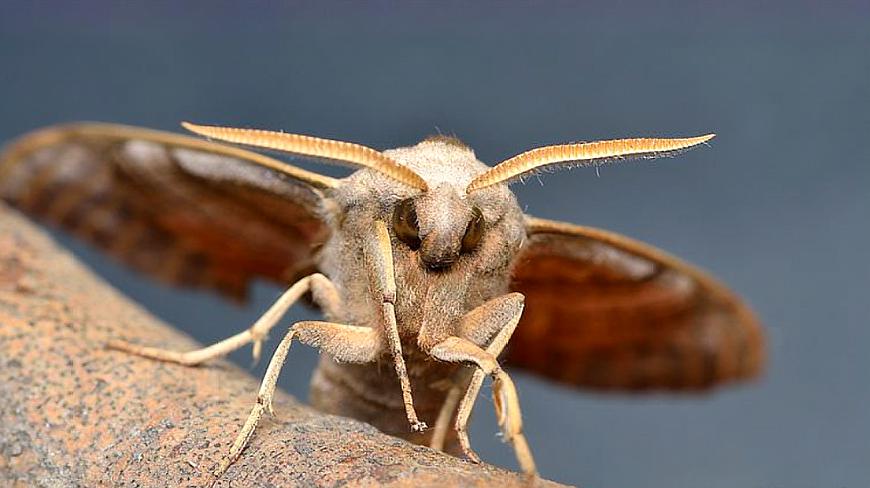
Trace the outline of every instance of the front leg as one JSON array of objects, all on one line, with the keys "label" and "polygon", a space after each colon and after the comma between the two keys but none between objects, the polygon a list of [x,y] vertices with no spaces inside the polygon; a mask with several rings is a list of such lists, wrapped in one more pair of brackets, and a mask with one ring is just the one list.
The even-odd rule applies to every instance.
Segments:
[{"label": "front leg", "polygon": [[[516,293],[494,299],[469,312],[462,320],[459,331],[464,337],[450,337],[432,348],[431,354],[438,359],[454,362],[468,362],[477,366],[459,405],[455,425],[460,445],[466,455],[475,462],[480,461],[471,448],[467,433],[467,423],[485,376],[490,374],[493,378],[493,392],[497,418],[505,439],[511,442],[520,465],[524,472],[531,474],[537,473],[534,460],[522,430],[522,418],[516,389],[509,375],[501,369],[496,359],[507,344],[521,317],[523,305],[523,296]],[[453,411],[455,399],[459,397],[458,391],[450,391],[439,419],[449,417],[444,410]],[[476,344],[489,342],[485,350]]]},{"label": "front leg", "polygon": [[190,366],[195,366],[214,358],[223,356],[252,342],[254,361],[259,360],[262,348],[262,343],[271,329],[278,324],[283,316],[292,305],[307,292],[311,292],[314,300],[323,310],[327,317],[338,317],[341,313],[342,303],[334,284],[322,274],[316,273],[305,277],[295,283],[283,293],[277,301],[249,328],[237,334],[206,347],[184,352],[144,346],[120,340],[110,340],[106,347],[153,359]]},{"label": "front leg", "polygon": [[373,362],[382,352],[380,335],[376,329],[329,322],[303,321],[293,325],[275,350],[260,387],[257,398],[246,421],[237,435],[228,453],[213,472],[213,481],[218,480],[238,458],[249,442],[264,412],[272,413],[272,402],[279,374],[288,354],[292,341],[296,339],[305,344],[315,347],[331,356],[338,361],[352,363],[364,363]]},{"label": "front leg", "polygon": [[[507,329],[511,330],[498,337],[512,334],[511,324],[514,318],[521,315],[524,304],[524,296],[519,293],[511,293],[490,300],[467,312],[460,320],[457,336],[467,339],[483,348],[497,358],[504,346],[500,340],[493,340],[496,334]],[[447,432],[465,392],[471,392],[476,397],[482,384],[483,374],[478,375],[474,382],[470,382],[474,371],[463,369],[457,373],[445,399],[436,421],[430,445],[434,449],[443,450]],[[457,428],[458,439],[464,454],[472,460],[479,460],[471,449],[465,428],[468,419],[467,415]],[[470,414],[470,408],[466,413]]]},{"label": "front leg", "polygon": [[375,289],[380,291],[381,306],[385,333],[401,388],[406,415],[412,431],[421,432],[427,428],[426,423],[419,421],[413,402],[409,377],[402,353],[402,349],[395,312],[396,287],[391,240],[385,223],[381,221],[375,221],[376,240],[367,253],[375,281]]}]

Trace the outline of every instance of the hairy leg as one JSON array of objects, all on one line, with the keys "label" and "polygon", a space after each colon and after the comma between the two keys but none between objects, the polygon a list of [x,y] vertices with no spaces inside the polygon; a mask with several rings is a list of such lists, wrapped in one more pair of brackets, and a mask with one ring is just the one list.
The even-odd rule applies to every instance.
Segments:
[{"label": "hairy leg", "polygon": [[305,344],[318,348],[334,357],[337,361],[357,363],[373,362],[382,351],[382,339],[377,330],[366,327],[360,327],[328,322],[307,321],[294,324],[282,340],[272,357],[260,387],[256,401],[247,419],[232,445],[229,452],[213,473],[216,480],[223,475],[226,471],[238,458],[249,442],[264,411],[273,414],[272,401],[278,377],[294,338]]},{"label": "hairy leg", "polygon": [[430,441],[429,447],[445,452],[445,444],[448,431],[453,424],[452,420],[462,397],[464,388],[461,386],[467,384],[471,377],[471,372],[467,368],[463,368],[454,375],[447,387],[447,394],[437,416]]},{"label": "hairy leg", "polygon": [[[520,293],[511,293],[491,299],[465,314],[460,322],[457,334],[488,350],[496,335],[511,323],[514,319],[518,319],[522,313],[524,305],[524,296]],[[500,348],[496,353],[502,352]]]},{"label": "hairy leg", "polygon": [[262,348],[262,343],[266,338],[269,331],[275,326],[290,307],[305,293],[310,290],[315,301],[329,318],[339,314],[342,306],[340,298],[332,282],[322,274],[316,273],[301,279],[284,292],[280,298],[248,329],[212,345],[192,351],[182,352],[138,345],[114,339],[107,344],[107,348],[123,351],[148,358],[190,366],[197,365],[214,358],[225,355],[253,341],[253,354],[255,361],[259,359]]},{"label": "hairy leg", "polygon": [[[514,318],[521,315],[524,303],[524,296],[519,293],[511,293],[490,300],[478,306],[466,314],[461,320],[457,333],[459,337],[465,338],[482,347],[486,347],[486,351],[497,357],[501,352],[502,347],[492,347],[493,337],[496,333],[506,328]],[[430,446],[435,449],[444,450],[444,442],[449,428],[465,391],[469,388],[472,371],[464,369],[459,371],[446,397],[438,416]],[[470,449],[466,432],[462,430],[459,434],[463,450],[469,458],[477,459],[476,454]],[[480,374],[476,387],[472,389],[476,395],[484,376]]]},{"label": "hairy leg", "polygon": [[[479,458],[471,448],[467,432],[468,421],[485,376],[493,375],[493,392],[497,418],[506,440],[511,442],[523,471],[530,473],[536,473],[534,460],[522,431],[522,420],[518,396],[511,378],[500,368],[495,360],[507,344],[519,320],[522,310],[522,295],[512,294],[489,301],[468,314],[460,326],[460,332],[470,339],[489,340],[494,330],[499,331],[484,350],[468,339],[455,337],[445,340],[432,350],[432,355],[442,360],[470,362],[478,366],[474,373],[460,402],[455,425],[460,445],[466,455],[475,462],[479,462]],[[452,390],[448,395],[444,408],[454,409],[447,402],[458,396]],[[443,408],[439,418],[448,417]]]},{"label": "hairy leg", "polygon": [[385,223],[381,221],[375,221],[375,238],[367,252],[369,263],[373,271],[375,289],[380,291],[382,313],[385,335],[394,364],[395,370],[401,387],[406,415],[412,431],[421,432],[427,428],[426,423],[419,420],[414,406],[410,382],[405,361],[402,352],[401,339],[399,335],[395,311],[396,289],[395,275],[391,240]]}]

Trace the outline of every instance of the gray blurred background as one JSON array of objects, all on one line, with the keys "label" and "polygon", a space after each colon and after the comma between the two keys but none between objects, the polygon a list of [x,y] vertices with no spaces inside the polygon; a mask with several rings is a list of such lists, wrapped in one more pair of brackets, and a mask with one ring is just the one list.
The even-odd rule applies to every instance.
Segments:
[{"label": "gray blurred background", "polygon": [[[765,2],[761,5],[685,1],[649,6],[642,2],[506,4],[502,3],[330,4],[183,2],[176,3],[3,2],[0,6],[0,141],[36,127],[61,121],[98,120],[177,130],[179,120],[280,129],[360,142],[379,148],[408,145],[435,131],[457,134],[491,164],[533,146],[559,142],[633,136],[682,136],[717,131],[713,145],[673,159],[551,175],[514,187],[530,214],[604,227],[650,242],[709,269],[749,299],[767,326],[770,367],[761,381],[702,396],[598,395],[562,388],[525,375],[518,376],[530,442],[545,477],[588,487],[870,487],[870,290],[870,218],[870,7],[865,3]],[[159,316],[208,343],[247,327],[281,291],[262,282],[254,288],[252,303],[240,308],[203,293],[161,288],[121,268],[83,246],[60,237],[104,277]],[[478,406],[471,439],[486,460],[514,468],[512,452],[498,441],[487,394]],[[284,388],[304,400],[316,353],[296,346],[280,380]],[[232,357],[242,366],[251,363],[248,348]],[[299,307],[285,322],[314,315]]]}]

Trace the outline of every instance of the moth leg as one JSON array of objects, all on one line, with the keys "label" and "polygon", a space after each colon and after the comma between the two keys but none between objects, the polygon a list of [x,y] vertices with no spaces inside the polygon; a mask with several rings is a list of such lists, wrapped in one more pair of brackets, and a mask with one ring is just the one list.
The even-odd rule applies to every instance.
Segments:
[{"label": "moth leg", "polygon": [[225,355],[253,341],[253,353],[255,361],[259,359],[264,341],[269,330],[275,326],[290,307],[306,292],[310,290],[314,299],[324,310],[327,317],[335,317],[341,307],[341,300],[332,282],[322,274],[316,273],[299,280],[283,293],[279,299],[248,329],[212,345],[192,351],[183,352],[144,346],[118,340],[109,341],[106,347],[153,359],[190,366],[201,364],[208,360]]},{"label": "moth leg", "polygon": [[[501,371],[493,380],[493,393],[496,415],[504,437],[506,441],[510,441],[522,470],[529,474],[536,474],[536,468],[533,456],[522,430],[522,418],[518,396],[516,389],[509,375]],[[456,429],[461,448],[466,456],[474,462],[480,462],[480,459],[470,446],[467,430],[467,425],[475,402],[484,379],[484,373],[478,369],[473,375],[465,394],[460,404],[456,419]]]},{"label": "moth leg", "polygon": [[383,221],[375,221],[376,238],[371,249],[367,252],[376,282],[373,284],[381,293],[382,314],[387,341],[401,387],[406,415],[412,431],[421,432],[427,428],[426,423],[419,420],[413,403],[410,381],[402,351],[401,339],[399,335],[395,311],[396,289],[391,240],[386,225]]},{"label": "moth leg", "polygon": [[[325,276],[319,273],[315,273],[307,277],[309,281],[308,288],[311,293],[311,298],[320,308],[324,316],[329,320],[335,320],[342,315],[343,302],[335,285]],[[280,313],[274,319],[268,327],[264,326],[256,330],[257,325],[263,318],[259,319],[251,328],[253,339],[252,355],[255,363],[259,361],[261,354],[263,342],[268,338],[267,334],[270,329],[279,322],[280,318],[286,311]]]},{"label": "moth leg", "polygon": [[463,369],[456,374],[446,396],[434,425],[433,431],[429,446],[430,448],[442,451],[445,451],[445,442],[447,433],[451,425],[451,421],[462,397],[463,389],[459,386],[467,384],[470,375],[468,369]]},{"label": "moth leg", "polygon": [[[443,349],[450,347],[451,351],[433,351],[434,356],[458,358],[467,355],[464,360],[478,365],[472,376],[458,409],[455,426],[460,445],[465,455],[475,462],[481,461],[471,448],[467,432],[467,426],[473,407],[486,374],[493,375],[493,394],[497,417],[505,439],[511,442],[520,465],[524,472],[532,474],[537,473],[534,460],[522,430],[522,419],[519,401],[516,389],[510,377],[499,366],[487,373],[487,368],[480,365],[479,358],[496,358],[506,346],[518,323],[522,312],[522,295],[514,294],[488,302],[481,306],[489,309],[491,313],[480,313],[477,308],[466,316],[469,320],[463,320],[460,330],[472,337],[481,337],[486,335],[483,331],[492,328],[492,324],[484,323],[499,316],[507,319],[485,350],[474,351],[474,344],[465,339],[451,338],[441,343]],[[465,342],[460,349],[445,343],[460,344],[463,339]],[[512,314],[507,316],[502,313],[512,310]]]},{"label": "moth leg", "polygon": [[[515,316],[519,316],[522,312],[525,297],[519,293],[512,293],[491,300],[480,305],[468,313],[461,319],[457,335],[468,339],[481,346],[487,345],[486,351],[497,357],[501,353],[501,348],[496,349],[489,346],[494,334],[502,330]],[[452,386],[446,396],[438,415],[430,442],[430,448],[444,450],[444,442],[453,417],[463,396],[463,390],[467,390],[471,371],[462,370],[457,375]],[[462,450],[466,453],[470,452],[475,457],[469,446],[467,433],[463,431],[465,439]]]},{"label": "moth leg", "polygon": [[315,347],[329,354],[337,361],[353,363],[373,362],[382,352],[382,343],[377,330],[367,327],[360,327],[329,322],[305,321],[293,325],[278,346],[273,355],[261,384],[256,401],[248,417],[234,441],[227,456],[222,460],[213,474],[216,479],[223,475],[226,471],[238,458],[249,442],[264,412],[273,414],[272,403],[278,377],[294,338],[305,344]]},{"label": "moth leg", "polygon": [[505,440],[510,442],[512,446],[521,469],[527,474],[537,475],[537,471],[533,455],[523,432],[522,417],[518,394],[515,386],[509,375],[503,374],[493,382],[493,396],[496,415]]},{"label": "moth leg", "polygon": [[[514,292],[492,299],[480,305],[464,315],[460,321],[457,335],[467,339],[482,347],[492,354],[497,355],[501,353],[511,335],[523,311],[525,297],[520,293]],[[505,338],[500,338],[499,333],[507,334]],[[510,328],[509,332],[504,329]]]}]

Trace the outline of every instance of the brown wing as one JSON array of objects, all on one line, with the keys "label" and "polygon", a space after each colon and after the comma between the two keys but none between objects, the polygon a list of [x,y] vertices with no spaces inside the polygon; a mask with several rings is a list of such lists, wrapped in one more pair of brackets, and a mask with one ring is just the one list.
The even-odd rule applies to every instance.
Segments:
[{"label": "brown wing", "polygon": [[526,306],[523,317],[511,341],[506,364],[523,367],[563,383],[599,389],[638,390],[663,389],[686,390],[707,388],[719,383],[748,378],[758,374],[764,362],[764,339],[758,322],[747,306],[725,287],[701,271],[648,245],[606,231],[529,217],[527,224],[528,238],[516,259],[513,289],[526,295]]},{"label": "brown wing", "polygon": [[0,153],[0,198],[32,215],[55,224],[105,250],[134,268],[173,284],[212,288],[241,299],[251,279],[258,276],[285,283],[313,269],[315,250],[329,235],[323,220],[323,189],[336,185],[334,179],[311,173],[250,151],[178,135],[118,125],[82,123],[47,128],[24,136]]}]

